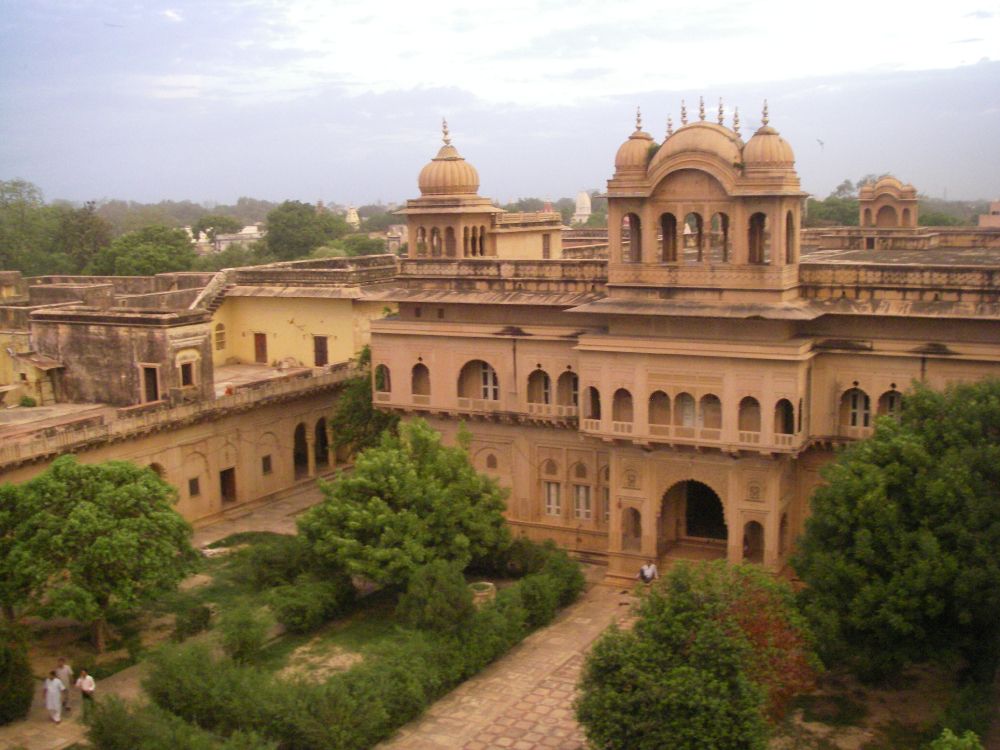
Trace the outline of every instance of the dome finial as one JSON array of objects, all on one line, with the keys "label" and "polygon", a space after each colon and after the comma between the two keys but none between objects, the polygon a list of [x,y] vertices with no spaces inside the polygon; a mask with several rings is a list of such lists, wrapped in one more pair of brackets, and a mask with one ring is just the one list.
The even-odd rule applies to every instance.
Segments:
[{"label": "dome finial", "polygon": [[680,115],[682,126],[688,125],[686,105],[685,100],[682,99],[681,106],[681,115]]},{"label": "dome finial", "polygon": [[637,105],[636,114],[636,133],[642,130],[641,108]]},{"label": "dome finial", "polygon": [[448,126],[446,118],[442,118],[442,139],[445,145],[451,145],[451,140]]},{"label": "dome finial", "polygon": [[724,112],[723,101],[721,96],[719,100],[718,111],[718,123],[720,126],[724,125]]},{"label": "dome finial", "polygon": [[762,125],[766,127],[769,123],[768,104],[766,98],[763,103],[762,120]]},{"label": "dome finial", "polygon": [[673,136],[673,127],[672,116],[668,114],[667,123],[667,137]]},{"label": "dome finial", "polygon": [[703,122],[706,118],[706,116],[703,96],[699,96],[699,120]]},{"label": "dome finial", "polygon": [[734,110],[733,126],[733,130],[739,137],[740,123],[738,107],[737,106]]}]

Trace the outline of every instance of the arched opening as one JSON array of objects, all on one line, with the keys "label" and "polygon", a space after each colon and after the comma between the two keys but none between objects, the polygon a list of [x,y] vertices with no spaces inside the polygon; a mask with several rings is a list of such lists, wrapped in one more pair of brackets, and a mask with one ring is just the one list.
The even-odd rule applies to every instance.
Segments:
[{"label": "arched opening", "polygon": [[478,243],[478,256],[486,256],[486,227],[481,224],[479,228]]},{"label": "arched opening", "polygon": [[845,391],[841,398],[839,418],[841,426],[855,428],[866,428],[870,426],[871,417],[870,412],[870,397],[862,390],[855,387]]},{"label": "arched opening", "polygon": [[706,394],[700,399],[698,417],[699,427],[706,429],[717,430],[721,429],[722,416],[721,411],[721,402],[719,398],[713,394]]},{"label": "arched opening", "polygon": [[577,407],[579,398],[578,389],[578,377],[575,372],[566,371],[561,374],[557,382],[557,404],[561,406]]},{"label": "arched opening", "polygon": [[488,453],[485,460],[485,465],[486,469],[493,470],[498,469],[498,461],[496,455],[492,453]]},{"label": "arched opening", "polygon": [[745,524],[743,534],[743,560],[752,563],[759,564],[763,562],[764,548],[764,532],[763,527],[758,521],[751,521]]},{"label": "arched opening", "polygon": [[786,215],[785,252],[785,262],[788,264],[795,263],[797,259],[796,236],[794,217],[792,211],[788,211]]},{"label": "arched opening", "polygon": [[727,263],[729,260],[729,250],[730,246],[729,231],[729,218],[727,214],[718,212],[712,215],[710,226],[710,259],[712,263]]},{"label": "arched opening", "polygon": [[784,398],[775,403],[774,412],[773,430],[775,434],[781,434],[790,435],[795,433],[795,421],[794,408],[789,400]]},{"label": "arched opening", "polygon": [[456,239],[454,229],[450,226],[445,229],[445,253],[447,257],[455,257],[456,253]]},{"label": "arched opening", "polygon": [[415,396],[429,396],[431,391],[429,370],[424,363],[418,363],[413,366],[411,374],[411,394]]},{"label": "arched opening", "polygon": [[225,349],[226,343],[226,332],[225,325],[221,323],[217,323],[214,329],[214,342],[215,350],[218,351]]},{"label": "arched opening", "polygon": [[300,479],[308,476],[308,448],[306,434],[306,424],[300,423],[295,427],[293,439],[293,462],[295,479]]},{"label": "arched opening", "polygon": [[442,248],[442,240],[440,231],[438,227],[433,227],[431,230],[430,240],[431,250],[431,257],[440,257]]},{"label": "arched opening", "polygon": [[747,396],[742,399],[739,405],[738,428],[741,434],[740,439],[744,442],[756,442],[761,429],[761,416],[760,405],[756,398]]},{"label": "arched opening", "polygon": [[876,227],[899,227],[898,215],[895,208],[889,205],[884,205],[877,210],[876,219]]},{"label": "arched opening", "polygon": [[693,212],[685,215],[683,232],[684,240],[684,254],[685,262],[692,263],[699,263],[703,261],[704,239],[704,229],[702,216],[699,213]]},{"label": "arched opening", "polygon": [[877,410],[877,414],[881,416],[889,416],[898,419],[900,415],[902,407],[902,394],[894,389],[882,394],[878,401]]},{"label": "arched opening", "polygon": [[166,478],[166,472],[163,466],[160,463],[154,462],[147,467],[155,473],[158,478],[165,480]]},{"label": "arched opening", "polygon": [[778,551],[780,556],[784,556],[788,549],[788,538],[789,528],[787,513],[783,513],[780,520],[778,543]]},{"label": "arched opening", "polygon": [[558,466],[553,460],[549,459],[541,465],[542,483],[542,490],[545,514],[549,516],[561,516],[562,512],[561,499],[561,484],[558,480]]},{"label": "arched opening", "polygon": [[427,238],[426,229],[423,227],[419,227],[417,231],[416,243],[418,256],[427,256]]},{"label": "arched opening", "polygon": [[[693,429],[696,421],[696,411],[694,397],[683,391],[675,397],[673,415],[674,425],[681,430]],[[678,435],[691,437],[694,433],[681,433],[679,430]]]},{"label": "arched opening", "polygon": [[542,474],[549,477],[553,477],[558,476],[558,465],[552,459],[548,459],[543,462],[541,469]]},{"label": "arched opening", "polygon": [[748,262],[752,264],[766,264],[770,262],[769,234],[766,214],[757,211],[749,218],[748,241],[749,254]]},{"label": "arched opening", "polygon": [[612,419],[614,422],[629,423],[633,422],[633,402],[632,397],[629,391],[623,388],[620,388],[615,391],[613,398],[612,413]]},{"label": "arched opening", "polygon": [[628,256],[623,255],[623,261],[638,263],[642,262],[642,242],[641,221],[638,215],[634,213],[628,213],[623,218],[620,235],[621,239],[621,247],[624,249],[627,244],[629,248]]},{"label": "arched opening", "polygon": [[314,451],[315,463],[317,467],[323,468],[329,466],[329,439],[326,419],[321,417],[315,424],[315,432]]},{"label": "arched opening", "polygon": [[582,463],[576,463],[571,470],[574,511],[574,518],[578,520],[591,520],[593,516],[593,502],[592,498],[593,492],[589,479],[589,472],[586,465]]},{"label": "arched opening", "polygon": [[671,263],[677,261],[677,218],[671,213],[665,213],[660,216],[661,234],[661,256],[662,262]]},{"label": "arched opening", "polygon": [[544,370],[536,369],[530,374],[528,378],[527,399],[529,403],[538,404],[551,404],[551,385],[549,376]]},{"label": "arched opening", "polygon": [[692,552],[696,551],[697,556],[724,557],[727,532],[722,501],[708,485],[694,480],[675,483],[662,496],[657,545],[658,553],[663,553],[678,545],[693,544]]},{"label": "arched opening", "polygon": [[601,404],[600,393],[596,387],[590,386],[586,389],[585,396],[585,409],[584,418],[588,419],[597,420],[601,420]]},{"label": "arched opening", "polygon": [[493,400],[499,400],[499,383],[497,373],[489,363],[481,360],[473,360],[465,364],[460,373],[458,388],[458,395],[462,398]]},{"label": "arched opening", "polygon": [[391,390],[391,378],[389,368],[384,364],[380,364],[375,368],[373,376],[374,382],[374,388],[376,392],[383,393],[389,393]]},{"label": "arched opening", "polygon": [[634,508],[626,508],[622,514],[622,550],[637,552],[641,550],[642,532],[642,521],[640,512]]},{"label": "arched opening", "polygon": [[865,208],[863,214],[863,226],[869,227],[873,225],[872,218],[872,213],[870,208]]},{"label": "arched opening", "polygon": [[662,391],[656,391],[650,396],[648,406],[648,421],[652,434],[663,434],[669,431],[662,428],[668,428],[671,420],[671,405],[669,396]]},{"label": "arched opening", "polygon": [[909,208],[903,208],[902,213],[902,225],[906,227],[912,226],[912,216],[911,212]]}]

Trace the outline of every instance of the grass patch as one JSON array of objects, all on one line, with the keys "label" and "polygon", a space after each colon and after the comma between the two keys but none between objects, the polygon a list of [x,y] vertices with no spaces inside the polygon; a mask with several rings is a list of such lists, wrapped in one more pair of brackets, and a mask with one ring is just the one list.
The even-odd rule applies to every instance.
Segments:
[{"label": "grass patch", "polygon": [[799,696],[792,702],[792,708],[801,709],[805,721],[813,723],[819,723],[834,727],[853,726],[859,726],[868,714],[868,709],[864,704],[845,694],[819,695],[813,694]]},{"label": "grass patch", "polygon": [[247,544],[256,544],[268,541],[283,536],[289,536],[274,532],[264,531],[247,531],[232,534],[204,546],[209,549],[227,548]]}]

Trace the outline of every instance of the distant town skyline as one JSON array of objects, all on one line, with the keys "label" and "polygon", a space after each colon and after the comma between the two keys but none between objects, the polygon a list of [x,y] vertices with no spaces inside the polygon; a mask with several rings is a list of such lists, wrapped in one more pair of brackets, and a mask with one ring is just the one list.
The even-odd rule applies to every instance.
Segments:
[{"label": "distant town skyline", "polygon": [[416,194],[416,174],[439,147],[439,119],[448,117],[456,147],[480,171],[481,194],[505,202],[519,197],[570,198],[582,189],[604,189],[617,147],[633,130],[635,106],[642,106],[644,128],[661,141],[669,114],[678,125],[682,97],[693,119],[701,95],[713,121],[722,96],[727,124],[738,105],[746,139],[759,124],[761,100],[769,99],[772,123],[792,145],[804,189],[824,197],[844,179],[890,171],[929,196],[986,200],[1000,196],[1000,65],[1000,14],[995,3],[958,1],[922,14],[904,2],[846,2],[822,15],[806,3],[689,3],[510,2],[499,8],[455,3],[382,5],[377,15],[361,2],[140,3],[82,0],[71,5],[47,2],[10,4],[0,22],[0,179],[24,178],[40,186],[48,199],[231,202],[242,195],[271,200],[334,201],[343,205],[401,201]]}]

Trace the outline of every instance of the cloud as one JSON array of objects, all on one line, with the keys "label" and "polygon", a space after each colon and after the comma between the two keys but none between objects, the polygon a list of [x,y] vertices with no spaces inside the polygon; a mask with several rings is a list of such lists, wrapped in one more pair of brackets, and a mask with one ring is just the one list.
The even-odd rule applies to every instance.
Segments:
[{"label": "cloud", "polygon": [[173,9],[166,9],[161,12],[162,16],[168,20],[174,22],[182,22],[184,19],[181,13]]}]

